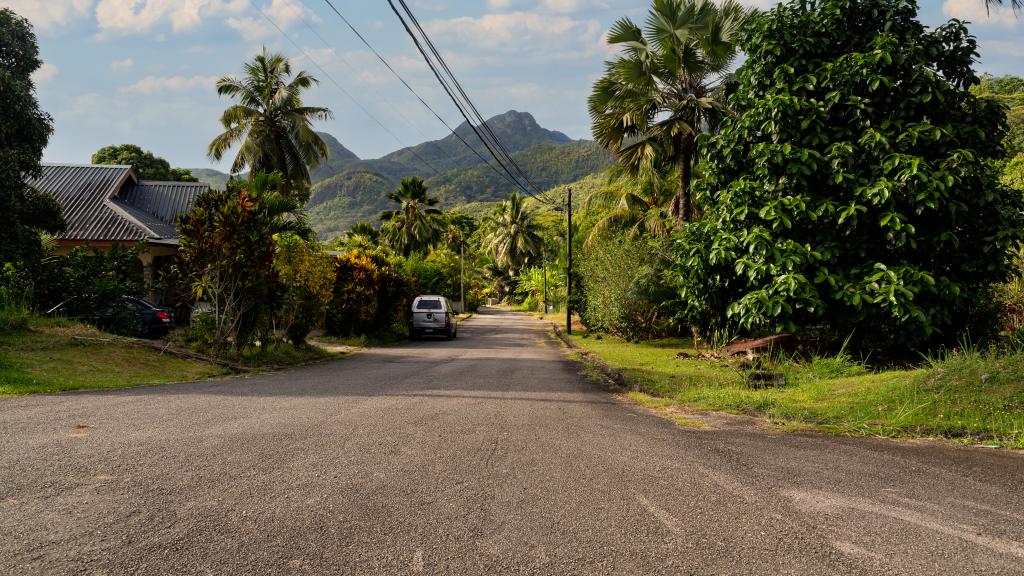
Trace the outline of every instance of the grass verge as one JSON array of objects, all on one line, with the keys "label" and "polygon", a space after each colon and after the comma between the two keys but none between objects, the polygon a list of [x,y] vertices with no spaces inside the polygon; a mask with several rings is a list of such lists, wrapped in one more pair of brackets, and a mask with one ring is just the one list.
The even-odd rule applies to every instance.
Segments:
[{"label": "grass verge", "polygon": [[25,329],[0,333],[0,396],[13,396],[37,393],[106,388],[121,388],[145,385],[196,380],[227,375],[231,372],[223,367],[200,361],[178,358],[150,349],[125,345],[114,337],[85,326],[65,321],[32,318]]},{"label": "grass verge", "polygon": [[931,360],[918,369],[873,371],[847,357],[823,358],[783,366],[787,385],[778,388],[756,389],[747,386],[745,373],[720,362],[698,359],[676,359],[677,352],[695,353],[689,340],[667,339],[631,344],[615,337],[576,334],[573,341],[628,377],[635,399],[654,398],[697,409],[763,415],[785,428],[812,429],[841,434],[895,437],[941,437],[964,442],[993,444],[1024,449],[1024,352],[1002,354],[970,351]]}]

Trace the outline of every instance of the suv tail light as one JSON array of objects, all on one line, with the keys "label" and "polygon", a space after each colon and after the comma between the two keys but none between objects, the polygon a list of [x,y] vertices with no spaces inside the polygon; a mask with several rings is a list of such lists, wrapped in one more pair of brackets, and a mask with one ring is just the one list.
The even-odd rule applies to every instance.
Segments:
[{"label": "suv tail light", "polygon": [[446,328],[450,327],[451,317],[450,319],[450,315],[447,311],[445,314],[445,326]]},{"label": "suv tail light", "polygon": [[167,312],[162,310],[158,310],[155,315],[161,320],[166,321],[170,321],[170,316]]}]

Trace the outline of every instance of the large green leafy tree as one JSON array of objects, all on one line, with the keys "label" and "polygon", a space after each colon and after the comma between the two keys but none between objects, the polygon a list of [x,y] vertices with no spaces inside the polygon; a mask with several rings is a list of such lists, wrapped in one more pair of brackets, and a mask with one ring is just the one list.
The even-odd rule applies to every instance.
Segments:
[{"label": "large green leafy tree", "polygon": [[25,184],[25,178],[40,175],[42,154],[52,132],[52,118],[40,109],[31,76],[41,65],[36,38],[28,21],[6,8],[0,8],[0,267],[8,265],[29,273],[29,277],[42,258],[43,248],[40,232],[56,233],[65,229],[60,207],[51,196],[39,192]]},{"label": "large green leafy tree", "polygon": [[172,168],[167,160],[141,148],[133,143],[113,146],[106,146],[94,153],[91,160],[93,164],[116,165],[128,165],[132,166],[137,176],[143,180],[166,181],[197,182],[190,170],[182,168]]},{"label": "large green leafy tree", "polygon": [[482,223],[484,249],[493,256],[498,266],[514,275],[518,274],[542,255],[544,243],[541,227],[534,212],[526,205],[524,196],[514,192],[508,199],[499,203],[484,219]]},{"label": "large green leafy tree", "polygon": [[683,222],[693,219],[693,205],[690,190],[693,163],[697,153],[697,137],[702,131],[715,128],[729,112],[721,98],[723,85],[737,52],[737,41],[740,31],[753,12],[734,0],[725,0],[720,4],[707,0],[654,0],[643,28],[626,18],[619,20],[612,28],[608,37],[609,44],[622,49],[622,55],[606,64],[606,74],[596,82],[588,102],[595,140],[616,154],[621,162],[635,172],[665,171],[673,166],[679,169],[679,193],[671,205],[671,214]]},{"label": "large green leafy tree", "polygon": [[1008,275],[1008,249],[1021,240],[1021,198],[1001,185],[992,159],[1002,156],[1006,121],[1002,106],[970,92],[979,79],[972,70],[977,44],[961,21],[928,30],[918,22],[915,3],[904,0],[796,0],[780,5],[749,28],[741,43],[749,58],[738,72],[739,89],[730,102],[738,117],[725,122],[720,133],[705,142],[708,173],[702,199],[711,210],[703,220],[683,231],[676,274],[690,320],[708,331],[718,329],[773,332],[824,328],[840,338],[853,333],[863,345],[917,347],[956,338],[985,304],[988,288]]},{"label": "large green leafy tree", "polygon": [[436,244],[441,237],[443,225],[443,212],[436,207],[440,202],[438,198],[430,196],[426,184],[417,177],[402,180],[400,188],[386,197],[398,204],[399,208],[382,212],[378,219],[383,223],[380,231],[381,235],[390,246],[407,258],[414,252],[426,253]]},{"label": "large green leafy tree", "polygon": [[242,78],[227,75],[217,82],[218,95],[235,99],[238,103],[228,108],[220,119],[225,130],[210,143],[208,150],[210,158],[219,161],[235,146],[239,147],[230,171],[237,174],[245,171],[270,173],[275,172],[282,174],[281,191],[305,202],[309,198],[310,169],[318,166],[329,154],[327,145],[311,126],[314,120],[329,120],[333,116],[327,108],[305,106],[302,97],[303,92],[318,84],[318,80],[304,71],[293,74],[290,61],[281,55],[264,50],[243,66],[245,74]]},{"label": "large green leafy tree", "polygon": [[1008,132],[1004,141],[1009,157],[1024,155],[1024,78],[1010,75],[1002,76],[987,75],[982,75],[980,84],[974,88],[975,93],[979,96],[995,100],[1007,107]]}]

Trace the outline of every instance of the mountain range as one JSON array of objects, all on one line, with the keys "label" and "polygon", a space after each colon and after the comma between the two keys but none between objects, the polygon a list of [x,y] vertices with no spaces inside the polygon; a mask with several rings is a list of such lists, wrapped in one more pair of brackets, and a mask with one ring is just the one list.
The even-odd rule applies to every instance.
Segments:
[{"label": "mountain range", "polygon": [[[492,202],[503,199],[517,188],[491,163],[490,167],[482,160],[490,156],[468,123],[463,123],[449,136],[398,150],[377,159],[362,160],[331,134],[320,133],[330,152],[328,159],[310,174],[314,184],[307,208],[311,223],[322,239],[338,237],[355,222],[375,219],[380,212],[392,206],[386,195],[398,187],[402,178],[418,176],[425,180],[432,194],[441,198],[443,208],[450,209],[469,203]],[[573,182],[593,173],[603,171],[614,162],[612,155],[592,141],[573,140],[564,134],[541,127],[530,113],[510,111],[487,120],[487,124],[529,178],[534,188],[540,191]],[[228,175],[207,169],[194,169],[193,175],[215,187],[223,187]],[[472,151],[466,143],[475,145]]]}]

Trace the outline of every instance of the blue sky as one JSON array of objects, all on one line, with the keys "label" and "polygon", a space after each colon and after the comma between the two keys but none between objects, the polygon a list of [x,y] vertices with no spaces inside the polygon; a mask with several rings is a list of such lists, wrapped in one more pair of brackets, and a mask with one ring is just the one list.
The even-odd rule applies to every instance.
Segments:
[{"label": "blue sky", "polygon": [[[331,107],[336,119],[319,125],[364,159],[377,157],[403,146],[445,136],[448,131],[397,82],[321,0],[0,0],[35,23],[45,65],[36,76],[40,102],[55,118],[56,132],[45,154],[47,161],[85,163],[96,149],[108,144],[135,143],[183,167],[216,167],[206,157],[206,145],[220,131],[218,116],[229,102],[217,97],[213,85],[219,76],[239,73],[241,64],[265,45],[292,57],[297,66],[320,76],[323,84],[308,96],[307,103]],[[619,0],[413,0],[411,4],[485,117],[513,109],[532,112],[543,126],[580,138],[590,138],[585,100],[609,53],[603,41],[604,32],[623,14],[641,20],[648,2]],[[980,69],[994,73],[1024,75],[1024,14],[1019,21],[1007,8],[986,14],[982,0],[921,0],[921,19],[928,25],[939,25],[951,16],[969,20],[980,43]],[[384,0],[332,0],[418,91],[454,126],[460,118],[429,73]],[[360,102],[356,104],[268,22],[268,18],[284,29],[309,56]],[[359,104],[383,122],[398,139],[383,130],[360,109]],[[769,7],[774,0],[746,0],[748,4]]]}]

